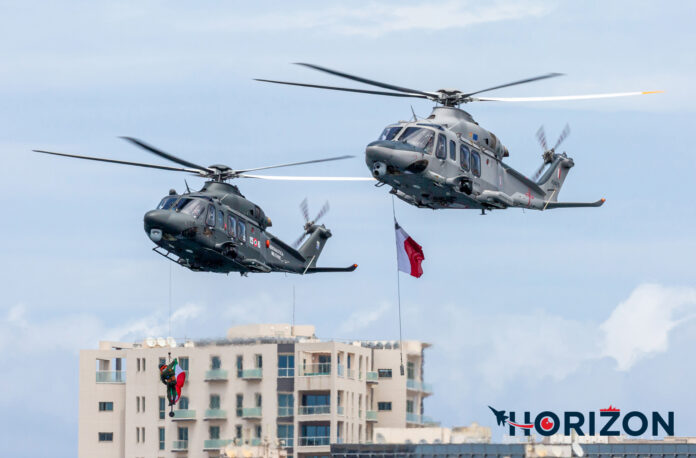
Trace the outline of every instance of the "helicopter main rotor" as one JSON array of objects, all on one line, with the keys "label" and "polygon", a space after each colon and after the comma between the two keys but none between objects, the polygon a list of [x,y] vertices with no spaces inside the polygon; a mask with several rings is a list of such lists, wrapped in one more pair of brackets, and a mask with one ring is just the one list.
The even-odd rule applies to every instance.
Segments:
[{"label": "helicopter main rotor", "polygon": [[465,103],[482,101],[521,102],[572,100],[617,97],[657,93],[663,91],[652,91],[566,96],[536,97],[508,98],[482,97],[472,97],[478,94],[512,86],[524,84],[564,75],[560,73],[549,73],[503,84],[471,92],[465,92],[455,89],[440,89],[436,91],[423,91],[381,82],[341,72],[317,65],[305,63],[294,63],[302,66],[343,78],[386,89],[391,91],[379,91],[351,88],[262,79],[254,79],[257,81],[296,86],[351,92],[398,97],[406,97],[427,99],[448,107],[456,107]]},{"label": "helicopter main rotor", "polygon": [[200,177],[219,182],[223,182],[237,178],[250,178],[274,180],[313,181],[372,181],[372,178],[356,177],[307,177],[250,175],[246,173],[277,168],[287,167],[340,160],[355,157],[350,155],[279,164],[236,170],[222,164],[217,164],[206,167],[186,160],[165,152],[133,137],[120,137],[147,151],[184,167],[177,167],[96,157],[39,150],[32,150],[35,152],[52,155],[127,165],[164,170],[190,173]]}]

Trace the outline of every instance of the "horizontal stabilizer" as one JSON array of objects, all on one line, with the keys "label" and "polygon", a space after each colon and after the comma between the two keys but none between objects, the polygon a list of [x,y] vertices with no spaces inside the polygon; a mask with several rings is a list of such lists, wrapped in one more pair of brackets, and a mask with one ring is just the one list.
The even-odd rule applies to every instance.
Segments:
[{"label": "horizontal stabilizer", "polygon": [[306,270],[306,273],[310,273],[333,272],[353,272],[357,267],[357,263],[345,268],[333,267],[311,267]]},{"label": "horizontal stabilizer", "polygon": [[564,208],[594,207],[598,207],[602,206],[605,202],[605,198],[603,198],[595,202],[548,202],[545,208],[547,209]]}]

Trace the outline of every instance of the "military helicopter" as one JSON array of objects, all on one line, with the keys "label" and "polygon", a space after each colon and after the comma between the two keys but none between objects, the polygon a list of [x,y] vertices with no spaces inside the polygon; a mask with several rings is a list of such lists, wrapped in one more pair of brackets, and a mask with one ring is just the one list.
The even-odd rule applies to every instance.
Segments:
[{"label": "military helicopter", "polygon": [[467,93],[454,89],[442,89],[435,91],[422,91],[376,81],[307,63],[297,63],[302,66],[390,91],[381,91],[261,79],[256,81],[385,96],[427,99],[437,103],[428,118],[418,119],[414,111],[412,121],[403,121],[387,126],[377,140],[367,145],[365,155],[366,163],[378,185],[391,185],[390,192],[402,200],[418,207],[436,209],[449,208],[489,210],[516,207],[540,210],[573,207],[600,207],[606,199],[589,202],[558,202],[558,193],[575,161],[564,152],[558,154],[557,149],[570,132],[567,126],[553,148],[548,148],[543,126],[537,134],[543,149],[543,163],[531,179],[503,162],[510,152],[492,132],[480,127],[469,113],[459,108],[462,104],[484,101],[513,102],[528,102],[591,99],[643,95],[662,91],[636,92],[567,96],[513,98],[479,97],[480,93],[555,77],[563,75],[559,73],[550,73]]},{"label": "military helicopter", "polygon": [[[283,177],[248,174],[253,171],[346,159],[353,156],[343,156],[238,170],[219,164],[205,167],[167,153],[134,138],[122,137],[126,140],[154,154],[185,167],[176,167],[36,150],[40,153],[119,164],[190,173],[208,179],[200,191],[191,193],[186,183],[187,192],[180,195],[173,189],[161,201],[157,208],[144,214],[144,230],[155,244],[153,251],[191,270],[222,273],[237,272],[243,275],[253,272],[281,272],[303,274],[326,272],[353,272],[358,264],[347,267],[317,267],[316,263],[327,241],[332,235],[331,231],[317,221],[329,211],[328,203],[324,205],[315,218],[310,220],[306,199],[301,206],[305,220],[304,231],[293,248],[266,230],[271,225],[271,221],[259,206],[244,197],[236,186],[226,182],[238,178],[345,181],[356,180],[349,177]],[[298,246],[306,236],[307,241]]]}]

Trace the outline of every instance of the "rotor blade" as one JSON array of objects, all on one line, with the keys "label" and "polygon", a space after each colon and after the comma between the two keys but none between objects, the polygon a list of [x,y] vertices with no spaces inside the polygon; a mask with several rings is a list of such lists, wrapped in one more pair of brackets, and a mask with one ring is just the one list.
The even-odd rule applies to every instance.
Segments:
[{"label": "rotor blade", "polygon": [[315,223],[321,219],[329,210],[329,202],[327,201],[320,210],[316,217],[314,218],[313,222]]},{"label": "rotor blade", "polygon": [[293,247],[297,248],[302,242],[307,235],[306,231],[305,233],[303,233],[301,237],[300,237],[293,243]]},{"label": "rotor blade", "polygon": [[517,81],[509,83],[484,89],[462,95],[462,97],[469,97],[473,95],[502,88],[523,84],[554,77],[563,76],[563,73],[550,73],[538,76]]},{"label": "rotor blade", "polygon": [[187,172],[199,175],[201,170],[195,169],[190,169],[173,167],[142,163],[118,160],[86,156],[77,155],[53,152],[41,150],[32,150],[35,152],[59,156],[69,157],[89,160],[135,166],[165,170]]},{"label": "rotor blade", "polygon": [[413,94],[393,92],[376,91],[339,87],[308,84],[262,79],[253,79],[256,81],[304,87],[317,88],[341,91],[390,96],[400,97],[429,98],[426,96],[417,94],[413,93]]},{"label": "rotor blade", "polygon": [[213,170],[185,160],[172,155],[155,148],[137,139],[131,137],[123,136],[119,137],[126,140],[138,146],[159,156],[169,160],[176,163],[183,165],[187,167],[191,167],[207,172],[213,172]]},{"label": "rotor blade", "polygon": [[472,101],[489,101],[512,102],[538,102],[566,100],[575,100],[596,99],[620,97],[652,94],[665,92],[663,91],[644,91],[642,92],[607,93],[605,94],[594,94],[570,96],[531,97],[509,98],[497,98],[487,97],[473,98]]},{"label": "rotor blade", "polygon": [[297,162],[282,164],[260,167],[256,168],[244,169],[236,171],[234,173],[246,173],[244,172],[263,170],[277,168],[309,164],[314,163],[318,163],[352,158],[355,156],[349,155],[345,155],[336,157],[321,159]]},{"label": "rotor blade", "polygon": [[545,132],[543,125],[542,125],[537,132],[536,136],[542,147],[545,153],[548,149],[547,143],[546,139]]},{"label": "rotor blade", "polygon": [[553,148],[554,150],[566,139],[570,132],[570,127],[567,123]]},{"label": "rotor blade", "polygon": [[438,97],[438,94],[434,93],[430,93],[413,89],[397,86],[368,79],[344,73],[338,71],[315,65],[306,63],[296,63],[296,64],[341,77],[364,83],[365,84],[401,92],[413,94],[418,94],[429,97]]},{"label": "rotor blade", "polygon": [[308,176],[275,176],[261,175],[239,174],[238,177],[282,181],[374,181],[375,179],[371,177],[330,177]]},{"label": "rotor blade", "polygon": [[546,166],[547,166],[547,163],[545,161],[539,168],[532,176],[531,180],[535,182],[538,180]]},{"label": "rotor blade", "polygon": [[304,198],[300,205],[301,211],[306,223],[310,221],[309,219],[309,215],[307,198]]}]

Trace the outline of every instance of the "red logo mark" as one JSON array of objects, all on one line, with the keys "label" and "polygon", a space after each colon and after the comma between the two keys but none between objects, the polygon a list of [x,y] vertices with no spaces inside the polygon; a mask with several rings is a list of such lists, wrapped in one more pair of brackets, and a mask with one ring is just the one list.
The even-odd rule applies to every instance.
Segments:
[{"label": "red logo mark", "polygon": [[544,417],[541,422],[540,425],[543,430],[548,431],[552,429],[554,425],[554,422],[549,419],[549,417]]}]

